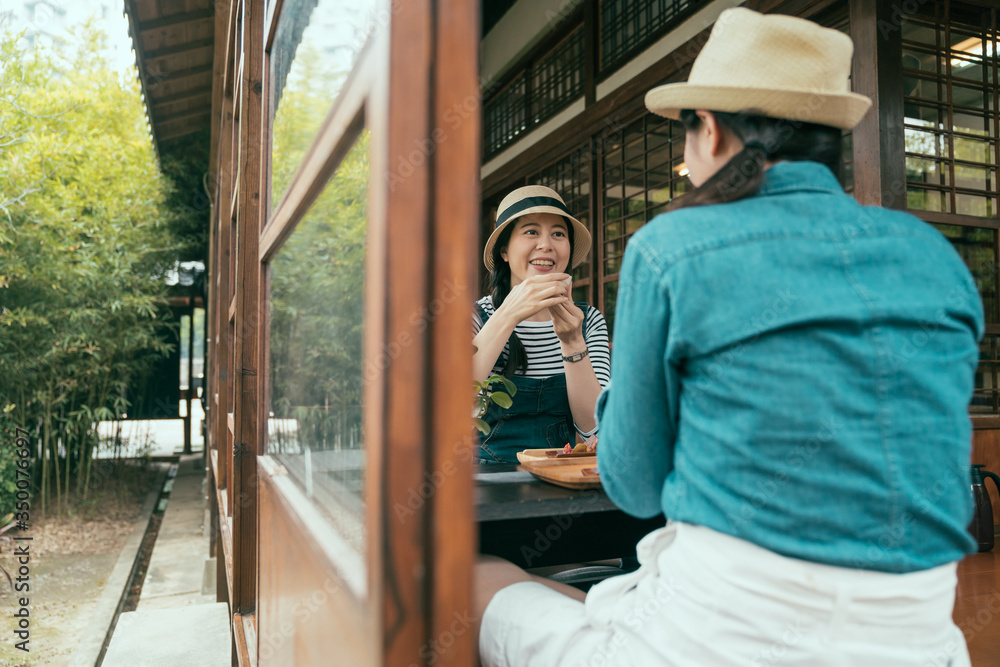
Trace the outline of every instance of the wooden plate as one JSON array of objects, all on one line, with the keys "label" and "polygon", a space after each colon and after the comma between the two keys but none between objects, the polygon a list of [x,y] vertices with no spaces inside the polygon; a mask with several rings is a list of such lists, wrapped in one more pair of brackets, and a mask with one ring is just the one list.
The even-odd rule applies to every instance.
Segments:
[{"label": "wooden plate", "polygon": [[558,448],[552,449],[526,449],[516,454],[519,462],[543,460],[562,459],[576,459],[590,457],[596,457],[596,453],[592,452],[579,452],[565,453],[563,449]]},{"label": "wooden plate", "polygon": [[547,482],[568,488],[575,489],[600,488],[601,484],[597,466],[596,454],[588,457],[560,459],[561,458],[527,460],[521,461],[521,467],[540,479]]}]

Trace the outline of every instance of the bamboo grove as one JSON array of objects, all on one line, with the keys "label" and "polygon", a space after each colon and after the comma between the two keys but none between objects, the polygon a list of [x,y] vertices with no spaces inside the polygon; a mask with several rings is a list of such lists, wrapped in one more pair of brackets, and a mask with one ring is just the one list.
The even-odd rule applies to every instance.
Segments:
[{"label": "bamboo grove", "polygon": [[151,144],[136,76],[112,71],[102,56],[102,35],[85,27],[75,44],[63,50],[31,50],[0,23],[0,427],[3,431],[0,455],[0,514],[11,510],[14,490],[13,445],[15,427],[32,434],[34,505],[45,513],[62,512],[72,495],[86,497],[91,485],[101,480],[93,471],[95,450],[110,445],[98,439],[97,422],[120,419],[128,410],[125,387],[149,369],[155,356],[169,352],[164,323],[166,286],[163,278],[185,248],[176,230],[186,212],[175,205],[170,183],[162,176]]}]

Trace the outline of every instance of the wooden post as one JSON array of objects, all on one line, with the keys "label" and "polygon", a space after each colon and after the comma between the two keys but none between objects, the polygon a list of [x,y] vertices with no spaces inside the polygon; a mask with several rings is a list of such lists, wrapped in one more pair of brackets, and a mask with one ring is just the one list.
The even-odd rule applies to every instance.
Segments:
[{"label": "wooden post", "polygon": [[853,150],[855,181],[855,198],[862,204],[905,209],[906,195],[905,148],[903,128],[903,111],[901,17],[898,7],[888,0],[849,0],[851,36],[855,44],[852,72],[853,90],[872,99],[873,107],[853,131]]},{"label": "wooden post", "polygon": [[194,317],[194,307],[192,304],[189,314],[188,341],[188,367],[187,371],[188,381],[188,387],[186,397],[186,415],[184,421],[184,437],[183,454],[192,454],[191,431],[191,426],[193,422],[191,411],[192,409],[192,403],[191,396],[194,390],[193,382],[194,326],[193,321]]},{"label": "wooden post", "polygon": [[[242,66],[240,88],[239,176],[237,210],[238,237],[236,271],[236,298],[233,382],[234,386],[234,419],[232,473],[233,561],[233,597],[230,611],[244,616],[253,613],[256,607],[257,490],[256,459],[259,452],[259,378],[260,274],[259,239],[262,226],[261,187],[261,152],[264,0],[244,0],[243,12]],[[255,644],[256,638],[247,636],[245,642]]]}]

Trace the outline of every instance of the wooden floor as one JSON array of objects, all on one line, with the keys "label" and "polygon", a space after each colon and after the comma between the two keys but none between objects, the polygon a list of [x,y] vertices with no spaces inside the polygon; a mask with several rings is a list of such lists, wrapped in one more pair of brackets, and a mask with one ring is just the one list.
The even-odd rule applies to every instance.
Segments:
[{"label": "wooden floor", "polygon": [[1000,667],[1000,544],[993,551],[969,556],[959,564],[957,593],[953,617],[956,624],[963,630],[968,644],[973,667]]}]

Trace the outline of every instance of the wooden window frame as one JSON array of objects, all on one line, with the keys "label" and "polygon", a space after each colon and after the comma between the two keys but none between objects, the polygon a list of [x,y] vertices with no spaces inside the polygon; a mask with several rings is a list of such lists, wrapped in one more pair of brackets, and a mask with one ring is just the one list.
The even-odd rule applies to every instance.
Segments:
[{"label": "wooden window frame", "polygon": [[[235,0],[217,11],[212,154],[216,177],[211,233],[209,475],[220,597],[230,602],[236,664],[324,664],[333,654],[354,665],[392,665],[423,661],[425,650],[471,607],[470,579],[476,544],[472,481],[471,388],[454,377],[472,376],[468,313],[475,262],[480,122],[476,112],[454,127],[450,114],[477,98],[478,5],[470,0],[420,0],[389,8],[380,2],[379,23],[283,197],[268,219],[270,193],[271,91],[267,54],[286,3],[279,0]],[[340,574],[325,535],[331,530],[264,447],[268,415],[269,263],[334,172],[363,126],[370,130],[369,241],[366,265],[365,360],[376,361],[387,345],[409,336],[413,342],[365,387],[365,424],[369,478],[366,487],[368,540],[365,594],[360,596]],[[435,665],[465,666],[474,660],[471,633],[465,631],[446,652],[437,652]],[[391,185],[381,177],[431,137],[434,149],[400,182]],[[397,520],[392,509],[412,502],[410,494],[440,475],[442,480],[405,522]],[[303,620],[286,601],[302,591],[322,594],[324,600]],[[282,649],[272,641],[290,621],[296,630]]]}]

